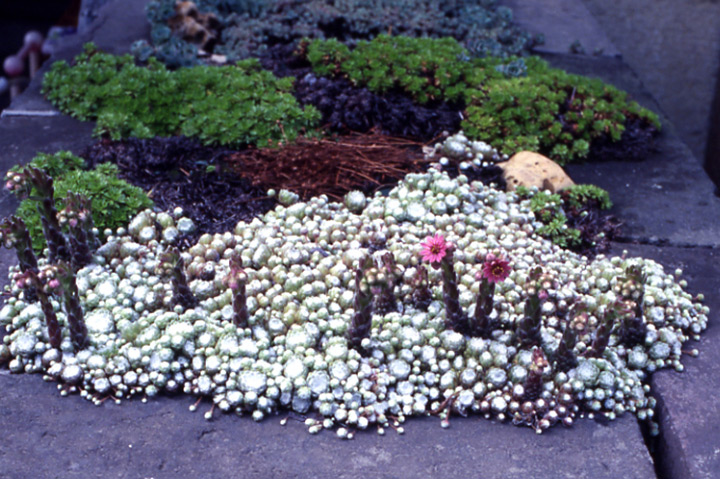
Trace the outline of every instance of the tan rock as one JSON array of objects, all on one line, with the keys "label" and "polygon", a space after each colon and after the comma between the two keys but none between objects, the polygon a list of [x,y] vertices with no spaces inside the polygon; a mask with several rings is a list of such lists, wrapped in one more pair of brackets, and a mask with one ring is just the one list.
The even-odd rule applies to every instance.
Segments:
[{"label": "tan rock", "polygon": [[527,151],[523,151],[514,155],[506,162],[497,164],[503,169],[503,177],[506,181],[508,190],[512,191],[519,186],[531,187],[535,186],[541,189],[547,189],[554,193],[574,185],[572,180],[559,165],[550,159],[538,153]]}]

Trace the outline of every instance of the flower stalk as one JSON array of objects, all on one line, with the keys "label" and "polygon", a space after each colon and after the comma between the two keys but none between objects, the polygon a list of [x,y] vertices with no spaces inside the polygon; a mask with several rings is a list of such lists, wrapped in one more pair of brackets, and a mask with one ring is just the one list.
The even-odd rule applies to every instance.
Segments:
[{"label": "flower stalk", "polygon": [[535,286],[529,289],[529,296],[525,304],[523,317],[520,321],[517,331],[517,336],[522,346],[529,346],[541,344],[541,311],[542,305],[547,297],[547,293],[543,290],[538,290]]},{"label": "flower stalk", "polygon": [[[37,259],[34,253],[29,233],[23,220],[15,216],[11,216],[0,223],[0,242],[8,248],[15,248],[21,272],[26,273],[38,273],[38,267]],[[24,290],[27,301],[34,302],[37,298],[34,286],[30,285]]]},{"label": "flower stalk", "polygon": [[249,324],[249,315],[247,307],[246,287],[247,279],[247,275],[242,266],[242,258],[238,255],[233,255],[230,260],[230,271],[223,281],[232,292],[233,296],[232,300],[233,310],[233,322],[237,327],[246,328]]},{"label": "flower stalk", "polygon": [[487,337],[490,335],[493,325],[490,317],[494,306],[493,298],[494,296],[496,283],[504,281],[509,274],[510,270],[509,262],[502,255],[498,257],[491,253],[486,256],[484,261],[482,270],[476,274],[476,279],[480,280],[480,286],[474,313],[470,321],[469,328],[471,336]]},{"label": "flower stalk", "polygon": [[529,372],[524,384],[524,394],[523,399],[527,401],[533,401],[539,398],[543,388],[543,374],[545,369],[548,365],[548,362],[541,347],[534,347],[532,351],[532,359],[529,368]]},{"label": "flower stalk", "polygon": [[182,305],[187,308],[195,307],[198,302],[188,285],[186,275],[184,269],[184,261],[180,254],[179,250],[175,247],[171,247],[161,255],[161,260],[163,269],[168,270],[172,278],[173,288],[173,303]]},{"label": "flower stalk", "polygon": [[74,272],[71,266],[67,263],[63,261],[59,261],[48,270],[48,287],[59,289],[63,297],[63,302],[69,327],[71,341],[76,352],[85,348],[88,342],[88,331],[85,323]]},{"label": "flower stalk", "polygon": [[38,210],[40,215],[43,231],[48,247],[49,254],[48,259],[50,263],[71,261],[71,255],[64,235],[61,230],[55,205],[53,179],[44,171],[34,167],[30,167],[25,169],[23,173],[30,183],[35,189],[39,196]]},{"label": "flower stalk", "polygon": [[464,314],[460,305],[457,281],[457,276],[453,267],[453,259],[454,245],[446,240],[442,235],[436,234],[435,236],[427,237],[424,243],[421,243],[422,248],[420,252],[422,259],[430,263],[433,268],[441,270],[443,281],[443,301],[445,305],[446,313],[446,328],[465,333],[468,329],[468,319]]},{"label": "flower stalk", "polygon": [[82,195],[68,192],[65,204],[65,208],[59,213],[59,224],[62,226],[67,225],[69,232],[69,240],[73,267],[77,270],[91,263],[92,259],[92,251],[98,247],[99,243],[93,231],[94,226],[88,198]]},{"label": "flower stalk", "polygon": [[367,271],[373,267],[372,257],[366,256],[360,263],[359,267],[355,270],[355,283],[354,312],[347,335],[350,346],[358,350],[362,350],[362,340],[370,337],[372,323],[373,297],[370,284],[366,275]]},{"label": "flower stalk", "polygon": [[588,357],[601,357],[608,346],[611,333],[615,324],[618,314],[617,310],[614,308],[606,311],[602,321],[596,331],[591,347],[587,350],[586,355]]},{"label": "flower stalk", "polygon": [[574,352],[574,348],[577,342],[578,333],[582,333],[586,329],[588,316],[585,312],[579,312],[566,325],[564,332],[554,356],[555,366],[559,371],[566,372],[578,365],[577,357]]},{"label": "flower stalk", "polygon": [[374,310],[380,314],[384,314],[388,312],[397,311],[398,307],[394,291],[399,282],[402,277],[402,271],[396,263],[392,253],[386,252],[380,259],[381,265],[374,277],[374,281],[370,282],[375,294],[374,305]]},{"label": "flower stalk", "polygon": [[426,311],[428,308],[432,300],[432,293],[429,287],[427,270],[424,265],[418,265],[415,273],[411,281],[411,289],[412,287],[411,300],[413,306],[419,310]]}]

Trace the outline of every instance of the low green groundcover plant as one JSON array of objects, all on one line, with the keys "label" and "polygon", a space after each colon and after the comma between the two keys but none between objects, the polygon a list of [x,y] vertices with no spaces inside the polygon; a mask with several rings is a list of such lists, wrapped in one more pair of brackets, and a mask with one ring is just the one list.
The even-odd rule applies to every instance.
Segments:
[{"label": "low green groundcover plant", "polygon": [[567,209],[572,208],[579,212],[595,207],[602,210],[606,210],[612,207],[608,192],[594,185],[585,184],[581,185],[574,185],[565,190],[561,194],[544,191],[531,190],[525,187],[521,186],[516,189],[516,193],[521,199],[530,198],[530,210],[535,214],[535,217],[543,223],[542,227],[538,228],[537,233],[563,248],[575,248],[580,246],[583,240],[581,231],[568,225]]},{"label": "low green groundcover plant", "polygon": [[627,99],[627,94],[599,80],[572,74],[551,67],[544,61],[535,57],[520,59],[479,58],[471,59],[467,50],[451,38],[436,39],[380,36],[371,41],[359,42],[354,50],[335,40],[316,40],[300,47],[318,75],[346,76],[354,85],[365,86],[374,92],[402,91],[421,103],[440,101],[455,103],[464,107],[465,119],[462,125],[466,135],[489,143],[504,153],[513,153],[520,150],[540,151],[562,164],[588,155],[592,141],[601,137],[619,141],[625,129],[625,122],[631,119],[640,119],[647,127],[660,128],[659,120],[654,113]]},{"label": "low green groundcover plant", "polygon": [[[90,171],[82,169],[83,160],[67,151],[63,151],[53,154],[39,154],[27,166],[43,170],[54,179],[54,196],[57,210],[63,210],[68,191],[83,195],[91,201],[93,218],[96,226],[101,232],[108,228],[114,230],[126,224],[130,217],[142,210],[150,207],[154,204],[142,190],[117,177],[118,167],[107,162]],[[30,191],[30,197],[23,200],[17,210],[16,215],[24,221],[30,235],[34,249],[42,250],[46,244],[42,231],[41,220],[37,207],[36,192]],[[8,176],[21,173],[24,167],[17,166],[9,171]]]},{"label": "low green groundcover plant", "polygon": [[55,63],[44,79],[43,92],[61,111],[83,120],[97,120],[95,134],[108,134],[111,138],[167,136],[178,134],[199,138],[203,143],[238,147],[249,144],[266,146],[272,140],[293,140],[301,130],[314,126],[320,115],[312,105],[302,108],[291,94],[292,78],[278,79],[270,72],[262,70],[257,60],[245,60],[233,66],[217,67],[198,67],[169,71],[159,62],[151,57],[147,67],[136,66],[131,55],[117,56],[99,52],[93,44],[88,44],[72,66],[63,61]]}]

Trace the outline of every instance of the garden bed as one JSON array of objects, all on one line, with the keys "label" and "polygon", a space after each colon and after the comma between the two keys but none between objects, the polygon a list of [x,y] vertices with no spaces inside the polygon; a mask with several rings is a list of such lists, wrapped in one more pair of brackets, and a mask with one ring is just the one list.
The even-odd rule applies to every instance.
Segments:
[{"label": "garden bed", "polygon": [[[562,440],[561,438],[570,438],[574,431],[570,430],[572,431],[565,431],[561,433],[556,433],[555,437],[556,439],[560,438],[560,440]],[[620,432],[620,428],[626,426],[613,426],[614,430],[614,434]],[[610,171],[616,169],[614,165],[606,166],[607,170],[600,170],[603,171]],[[436,434],[445,434],[445,432],[438,429]],[[639,473],[637,477],[644,477],[642,472],[640,473]],[[592,424],[590,424],[590,426],[595,427],[603,427],[601,426],[596,426]],[[627,424],[627,420],[623,420],[623,424]],[[592,430],[588,430],[588,434],[592,434]],[[535,440],[532,436],[530,439],[531,441],[535,441]],[[646,466],[640,466],[640,471],[644,467]],[[581,434],[585,434],[579,431],[575,431]],[[463,432],[460,432],[461,436],[458,437],[462,437]],[[475,422],[472,422],[473,426],[475,426]],[[642,457],[642,455],[640,455],[636,457]],[[52,121],[47,122],[52,124]],[[593,167],[596,168],[603,168],[601,167]],[[648,227],[652,229],[652,226]],[[462,422],[463,425],[466,422]],[[583,426],[584,429],[587,426]],[[635,432],[635,436],[637,437],[637,435]],[[380,462],[383,459],[379,459]],[[588,422],[586,421],[581,421],[584,422]],[[632,434],[629,435],[632,437]],[[629,447],[632,449],[632,446]],[[514,434],[516,433],[512,433],[510,434]],[[7,121],[7,118],[6,120],[3,121]],[[421,451],[420,454],[422,454]],[[16,121],[18,120],[13,120]],[[600,476],[595,476],[598,477]]]}]

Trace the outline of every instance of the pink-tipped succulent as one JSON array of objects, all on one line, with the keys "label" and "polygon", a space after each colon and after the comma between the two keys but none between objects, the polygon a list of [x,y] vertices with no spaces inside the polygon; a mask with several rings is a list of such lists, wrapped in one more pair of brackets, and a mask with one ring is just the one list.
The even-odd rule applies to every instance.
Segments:
[{"label": "pink-tipped succulent", "polygon": [[[33,250],[29,233],[23,220],[15,216],[11,216],[0,222],[0,243],[8,248],[15,248],[20,268],[23,273],[31,272],[38,273],[38,265],[36,257]],[[31,302],[36,301],[35,291],[35,287],[28,287],[25,291],[25,299]]]},{"label": "pink-tipped succulent", "polygon": [[457,282],[457,277],[453,267],[453,259],[454,245],[450,242],[446,241],[443,235],[436,234],[431,237],[429,235],[421,245],[422,247],[420,254],[423,260],[430,263],[433,267],[442,271],[443,283],[443,300],[445,304],[446,314],[446,328],[465,333],[469,332],[469,324],[468,319],[463,312],[459,300],[459,292]]},{"label": "pink-tipped succulent", "polygon": [[92,260],[92,251],[98,247],[99,243],[96,238],[93,230],[94,225],[90,207],[90,200],[85,196],[71,192],[68,192],[65,203],[65,207],[58,215],[59,224],[62,226],[67,226],[69,231],[69,242],[71,247],[72,261],[73,267],[77,270],[89,264]]},{"label": "pink-tipped succulent", "polygon": [[502,255],[497,256],[491,253],[485,256],[482,269],[476,274],[476,278],[480,281],[479,291],[474,314],[470,321],[470,334],[474,336],[488,337],[493,327],[490,318],[493,308],[493,298],[495,290],[495,284],[504,281],[508,276],[511,270],[509,261]]}]

